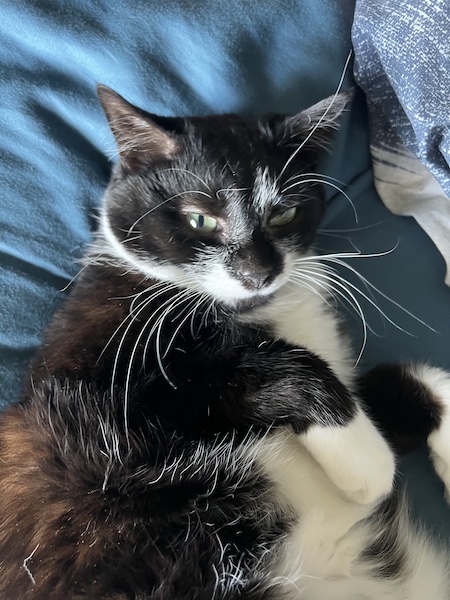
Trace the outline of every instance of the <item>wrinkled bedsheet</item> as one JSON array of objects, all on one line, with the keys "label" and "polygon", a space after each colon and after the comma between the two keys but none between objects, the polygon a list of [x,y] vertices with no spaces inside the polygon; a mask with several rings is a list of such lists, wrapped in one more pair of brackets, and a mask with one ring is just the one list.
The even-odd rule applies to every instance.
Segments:
[{"label": "wrinkled bedsheet", "polygon": [[376,188],[387,207],[397,214],[413,216],[433,240],[447,262],[447,284],[450,284],[450,20],[450,3],[446,0],[357,0],[353,30],[356,80],[365,92],[369,109],[371,134],[371,150]]}]

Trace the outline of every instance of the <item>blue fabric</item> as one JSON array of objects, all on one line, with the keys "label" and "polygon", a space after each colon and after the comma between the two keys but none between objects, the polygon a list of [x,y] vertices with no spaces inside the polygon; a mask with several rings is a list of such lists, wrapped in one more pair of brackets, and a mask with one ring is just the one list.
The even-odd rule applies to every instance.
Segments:
[{"label": "blue fabric", "polygon": [[355,52],[356,79],[366,93],[372,116],[372,142],[377,146],[387,146],[401,151],[406,146],[434,175],[448,196],[450,192],[450,47],[449,39],[450,23],[450,3],[446,0],[357,0],[353,33]]},{"label": "blue fabric", "polygon": [[371,124],[371,150],[374,166],[374,177],[378,193],[388,208],[397,214],[414,216],[434,241],[447,263],[446,284],[450,285],[450,47],[448,39],[450,28],[450,3],[445,0],[357,0],[352,34],[355,52],[355,78],[366,94]]},{"label": "blue fabric", "polygon": [[[65,3],[48,0],[4,0],[0,9],[0,130],[0,178],[2,194],[0,220],[0,405],[4,407],[17,399],[26,364],[41,339],[43,329],[64,295],[61,291],[78,271],[77,262],[95,226],[95,213],[110,171],[109,155],[113,152],[113,140],[94,94],[97,81],[114,88],[128,100],[152,112],[168,115],[234,111],[258,116],[267,112],[295,112],[335,91],[349,50],[353,5],[352,0],[288,0],[265,2],[258,0],[206,0],[202,2],[141,0],[74,0]],[[434,333],[376,293],[375,297],[386,314],[415,338],[395,328],[362,300],[367,318],[380,337],[370,333],[361,363],[364,368],[382,360],[425,359],[450,368],[448,355],[450,291],[442,282],[445,265],[430,241],[412,219],[396,217],[386,210],[373,189],[364,99],[359,94],[349,115],[345,115],[334,153],[323,165],[323,170],[343,182],[359,216],[358,224],[347,198],[329,188],[329,208],[319,244],[325,251],[354,250],[375,254],[397,248],[387,256],[353,260],[352,264],[385,293],[439,331]],[[450,536],[450,518],[442,500],[442,486],[431,471],[423,451],[404,462],[414,497],[419,499],[415,510],[438,530]],[[348,323],[354,329],[357,349],[361,343],[361,325],[351,314]]]}]

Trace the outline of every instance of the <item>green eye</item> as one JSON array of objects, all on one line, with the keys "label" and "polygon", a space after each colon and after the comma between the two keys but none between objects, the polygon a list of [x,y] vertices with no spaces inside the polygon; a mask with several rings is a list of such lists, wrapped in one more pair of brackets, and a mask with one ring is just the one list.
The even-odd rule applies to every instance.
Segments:
[{"label": "green eye", "polygon": [[293,207],[280,213],[276,214],[269,219],[269,225],[275,227],[283,226],[292,222],[296,216],[297,212],[297,207]]},{"label": "green eye", "polygon": [[202,234],[207,234],[212,233],[217,230],[218,225],[218,221],[214,218],[207,215],[202,214],[198,213],[190,213],[186,215],[186,217],[188,223],[191,228]]}]

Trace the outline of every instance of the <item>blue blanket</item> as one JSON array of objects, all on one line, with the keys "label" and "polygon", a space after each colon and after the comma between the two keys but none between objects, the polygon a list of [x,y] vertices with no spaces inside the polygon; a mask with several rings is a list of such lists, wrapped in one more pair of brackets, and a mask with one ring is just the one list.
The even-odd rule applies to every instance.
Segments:
[{"label": "blue blanket", "polygon": [[[80,267],[76,264],[95,227],[95,214],[110,171],[113,141],[94,94],[97,81],[114,88],[128,100],[152,112],[167,115],[233,111],[257,116],[269,112],[295,112],[335,91],[351,45],[350,37],[354,6],[352,0],[271,0],[205,0],[199,4],[185,0],[130,0],[54,2],[47,0],[3,0],[0,10],[0,129],[0,175],[2,195],[0,217],[0,405],[4,407],[17,399],[28,360],[42,338],[43,329],[66,293],[65,289]],[[358,222],[346,197],[330,186],[327,216],[321,229],[320,249],[331,252],[357,250],[380,257],[354,259],[350,264],[381,290],[435,330],[428,328],[380,294],[374,296],[386,318],[361,297],[362,306],[371,329],[361,361],[362,369],[384,360],[424,359],[450,368],[448,355],[450,291],[443,283],[446,265],[432,243],[412,219],[396,217],[385,209],[373,187],[366,112],[363,94],[359,94],[342,124],[332,157],[324,161],[322,171],[339,179],[356,208]],[[442,500],[442,486],[429,467],[424,451],[407,458],[402,467],[414,500],[415,510],[437,530],[450,535],[450,516]],[[348,324],[354,330],[356,353],[363,339],[360,320],[349,313]],[[353,83],[349,74],[344,85]]]}]

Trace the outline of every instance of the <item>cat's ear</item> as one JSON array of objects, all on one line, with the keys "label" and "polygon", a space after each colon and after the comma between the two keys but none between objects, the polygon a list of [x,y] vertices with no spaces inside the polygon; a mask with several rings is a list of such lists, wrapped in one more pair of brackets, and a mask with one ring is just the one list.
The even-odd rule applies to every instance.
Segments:
[{"label": "cat's ear", "polygon": [[340,117],[354,96],[354,91],[351,89],[339,93],[320,101],[312,106],[294,115],[288,116],[282,119],[276,126],[276,137],[278,142],[283,145],[294,146],[305,144],[305,147],[310,149],[323,147],[328,143],[334,130],[338,128]]},{"label": "cat's ear", "polygon": [[155,123],[150,114],[143,111],[128,102],[118,94],[104,85],[97,85],[97,91],[98,97],[116,141],[122,166],[131,170],[137,169],[150,162],[162,160],[170,160],[176,156],[178,149],[178,144],[174,135]]}]

